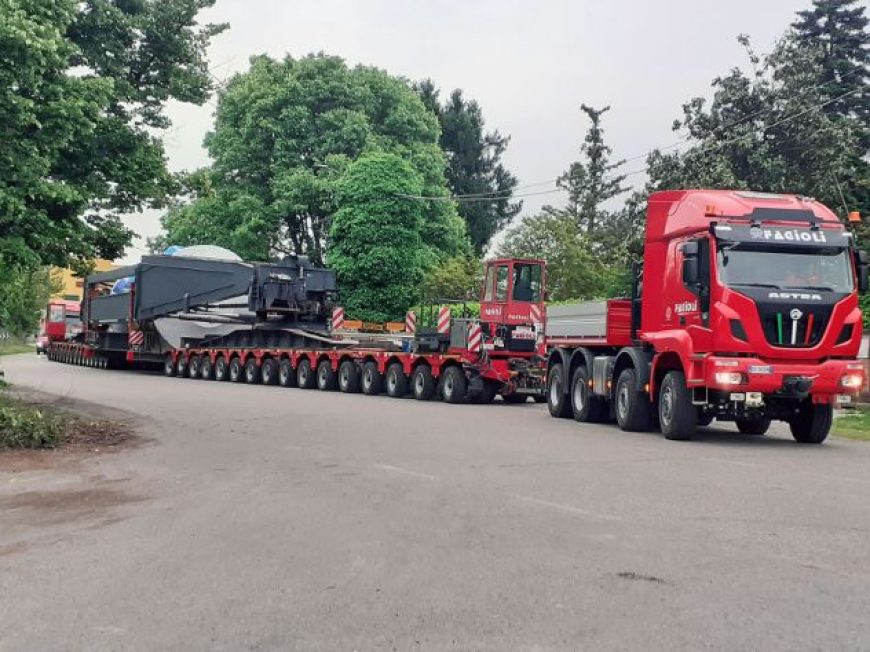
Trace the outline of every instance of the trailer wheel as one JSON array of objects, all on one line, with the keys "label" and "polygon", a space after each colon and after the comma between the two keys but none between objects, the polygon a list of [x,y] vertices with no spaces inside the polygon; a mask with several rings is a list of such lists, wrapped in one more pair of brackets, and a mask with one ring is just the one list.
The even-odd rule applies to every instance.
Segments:
[{"label": "trailer wheel", "polygon": [[548,375],[547,382],[547,397],[548,409],[551,416],[555,418],[569,418],[572,414],[570,405],[567,399],[563,379],[564,373],[562,364],[558,363],[552,366]]},{"label": "trailer wheel", "polygon": [[331,360],[323,360],[318,364],[317,371],[317,388],[322,391],[334,391],[337,387],[337,375],[332,368]]},{"label": "trailer wheel", "polygon": [[267,358],[262,361],[260,368],[260,374],[263,385],[272,385],[276,384],[278,375],[278,363],[272,358]]},{"label": "trailer wheel", "polygon": [[370,360],[365,363],[363,367],[362,378],[362,390],[365,395],[376,395],[381,393],[383,388],[383,375],[378,370],[378,366],[376,362]]},{"label": "trailer wheel", "polygon": [[192,355],[189,361],[188,368],[188,377],[193,379],[197,379],[200,377],[201,365],[201,358],[197,355]]},{"label": "trailer wheel", "polygon": [[385,377],[386,392],[388,396],[395,398],[403,398],[408,392],[408,379],[404,372],[402,364],[398,362],[393,362],[387,369]]},{"label": "trailer wheel", "polygon": [[312,369],[311,363],[307,358],[303,358],[299,363],[296,371],[296,375],[298,387],[305,389],[313,389],[316,385],[316,380],[315,375]]},{"label": "trailer wheel", "polygon": [[833,407],[829,404],[814,404],[807,398],[802,404],[798,415],[790,421],[790,429],[795,440],[800,443],[813,444],[820,444],[827,438],[833,422]]},{"label": "trailer wheel", "polygon": [[356,363],[351,360],[345,360],[340,364],[338,375],[338,385],[341,392],[348,393],[358,393],[360,390],[360,374],[358,369]]},{"label": "trailer wheel", "polygon": [[260,382],[260,368],[255,357],[251,357],[245,362],[244,371],[245,381],[249,384],[255,384]]},{"label": "trailer wheel", "polygon": [[205,355],[201,357],[200,366],[200,377],[205,380],[214,380],[214,373],[215,369],[210,356]]},{"label": "trailer wheel", "polygon": [[575,370],[572,376],[570,393],[572,414],[575,421],[586,423],[598,423],[602,421],[606,413],[607,405],[600,397],[592,395],[590,388],[590,380],[587,368],[579,365]]},{"label": "trailer wheel", "polygon": [[465,402],[467,391],[467,380],[463,371],[457,366],[449,366],[443,373],[441,377],[441,392],[444,400],[448,403],[457,404]]},{"label": "trailer wheel", "polygon": [[741,434],[750,435],[764,435],[767,431],[771,423],[771,419],[767,417],[755,417],[753,418],[740,418],[736,419],[736,426]]},{"label": "trailer wheel", "polygon": [[415,399],[427,401],[434,398],[437,389],[435,380],[429,366],[425,364],[421,364],[414,370],[412,378],[412,391]]},{"label": "trailer wheel", "polygon": [[651,422],[651,412],[649,402],[646,397],[639,389],[634,369],[629,368],[623,370],[619,375],[615,394],[617,423],[623,431],[649,431]]},{"label": "trailer wheel", "polygon": [[186,376],[187,364],[184,354],[177,355],[176,364],[176,375],[182,378]]},{"label": "trailer wheel", "polygon": [[235,383],[240,382],[244,374],[244,369],[240,359],[238,356],[234,356],[230,361],[229,366],[229,381]]},{"label": "trailer wheel", "polygon": [[219,355],[216,360],[215,365],[215,380],[220,382],[228,380],[229,371],[227,361],[223,355]]},{"label": "trailer wheel", "polygon": [[661,430],[667,439],[682,441],[690,439],[697,429],[697,411],[691,400],[691,391],[686,387],[685,376],[682,371],[672,370],[665,375],[659,392],[658,411]]},{"label": "trailer wheel", "polygon": [[296,375],[294,371],[290,360],[285,358],[278,363],[278,384],[282,387],[293,387],[296,383]]}]

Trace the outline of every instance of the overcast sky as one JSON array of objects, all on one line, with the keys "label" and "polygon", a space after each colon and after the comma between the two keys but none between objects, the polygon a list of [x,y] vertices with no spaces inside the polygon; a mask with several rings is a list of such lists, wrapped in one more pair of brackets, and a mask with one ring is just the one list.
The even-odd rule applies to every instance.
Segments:
[{"label": "overcast sky", "polygon": [[[586,126],[579,108],[581,103],[613,106],[605,119],[606,138],[617,158],[630,158],[677,139],[669,129],[683,102],[694,95],[710,96],[710,80],[747,60],[735,36],[749,33],[758,51],[766,53],[792,20],[796,10],[808,7],[811,0],[622,0],[425,0],[218,0],[216,7],[202,14],[203,22],[229,22],[231,29],[214,39],[210,52],[211,71],[220,79],[247,68],[250,55],[299,56],[318,51],[343,57],[349,64],[370,64],[413,80],[431,77],[444,95],[457,86],[481,104],[488,126],[512,137],[503,161],[524,186],[557,177],[575,157]],[[170,167],[175,171],[200,167],[210,161],[202,145],[203,136],[212,126],[215,100],[201,107],[172,104],[168,113],[174,124],[164,136]],[[144,237],[159,232],[158,213],[131,216],[126,223]],[[560,203],[559,193],[524,199],[524,214],[535,210],[545,203]],[[140,241],[127,257],[135,261],[143,250]]]}]

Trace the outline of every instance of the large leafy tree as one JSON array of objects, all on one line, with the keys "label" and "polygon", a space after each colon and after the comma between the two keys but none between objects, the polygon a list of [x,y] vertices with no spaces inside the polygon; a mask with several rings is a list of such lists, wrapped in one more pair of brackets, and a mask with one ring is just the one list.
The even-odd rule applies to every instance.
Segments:
[{"label": "large leafy tree", "polygon": [[[318,264],[327,258],[330,219],[342,206],[338,187],[345,171],[363,154],[380,151],[392,153],[407,162],[420,178],[418,197],[449,195],[444,175],[445,161],[438,144],[438,122],[404,81],[376,68],[361,66],[350,68],[340,58],[318,54],[296,59],[289,56],[279,61],[265,56],[253,57],[249,71],[232,77],[220,94],[214,130],[206,137],[206,146],[214,162],[206,188],[194,193],[194,202],[175,207],[163,219],[167,243],[188,244],[207,242],[225,245],[245,257],[265,258],[280,253],[307,254]],[[402,206],[422,213],[422,235],[431,261],[467,251],[465,228],[451,201],[404,200]]]},{"label": "large leafy tree", "polygon": [[206,99],[211,85],[204,56],[210,38],[225,26],[197,24],[198,11],[215,3],[209,0],[0,0],[0,118],[4,131],[4,145],[0,160],[0,244],[5,260],[15,264],[83,264],[95,256],[114,257],[121,254],[131,235],[118,218],[120,214],[160,203],[172,188],[161,143],[151,128],[169,125],[162,108],[168,99],[200,103]]},{"label": "large leafy tree", "polygon": [[328,263],[336,271],[342,302],[350,315],[363,320],[382,321],[401,318],[406,310],[420,298],[420,288],[426,265],[426,251],[423,240],[425,213],[425,204],[405,198],[401,195],[420,195],[424,186],[423,178],[410,164],[395,154],[377,152],[366,154],[350,165],[336,187],[336,200],[340,207],[331,223]]},{"label": "large leafy tree", "polygon": [[506,226],[521,210],[522,202],[513,202],[512,195],[518,181],[500,161],[509,143],[509,137],[501,135],[498,131],[487,132],[481,106],[474,100],[467,100],[460,89],[454,90],[442,105],[439,98],[439,92],[432,81],[428,79],[416,84],[415,88],[426,106],[438,117],[441,129],[440,144],[448,159],[447,178],[453,194],[469,196],[466,201],[460,201],[458,209],[467,226],[475,250],[479,255],[485,250],[494,234]]}]

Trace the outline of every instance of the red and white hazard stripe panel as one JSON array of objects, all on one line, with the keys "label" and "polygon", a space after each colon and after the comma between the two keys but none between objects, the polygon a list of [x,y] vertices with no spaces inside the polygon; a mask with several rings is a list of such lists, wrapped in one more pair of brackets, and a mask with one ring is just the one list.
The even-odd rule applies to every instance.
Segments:
[{"label": "red and white hazard stripe panel", "polygon": [[128,335],[128,339],[129,345],[134,346],[140,346],[144,344],[145,336],[144,332],[140,330],[131,330]]},{"label": "red and white hazard stripe panel", "polygon": [[482,332],[481,325],[477,322],[473,322],[469,324],[468,337],[468,342],[467,347],[469,352],[476,353],[481,351],[482,345]]},{"label": "red and white hazard stripe panel", "polygon": [[449,334],[450,330],[451,314],[451,310],[449,306],[443,306],[439,308],[437,327],[437,332],[440,334]]},{"label": "red and white hazard stripe panel", "polygon": [[530,313],[531,319],[534,324],[542,323],[542,310],[540,306],[536,304],[532,304],[530,307]]},{"label": "red and white hazard stripe panel", "polygon": [[345,315],[344,309],[341,307],[334,307],[332,313],[332,330],[339,330],[344,327]]},{"label": "red and white hazard stripe panel", "polygon": [[406,313],[405,328],[406,333],[413,335],[416,333],[416,327],[417,319],[415,311],[409,311]]}]

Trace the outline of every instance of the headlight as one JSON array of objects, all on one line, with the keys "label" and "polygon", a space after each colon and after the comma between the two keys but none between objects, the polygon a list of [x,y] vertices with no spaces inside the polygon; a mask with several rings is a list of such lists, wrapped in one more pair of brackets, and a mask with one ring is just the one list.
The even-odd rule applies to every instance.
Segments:
[{"label": "headlight", "polygon": [[842,387],[849,388],[860,388],[863,383],[863,376],[859,374],[848,374],[841,377],[840,383]]},{"label": "headlight", "polygon": [[716,383],[722,385],[738,385],[746,382],[745,376],[741,373],[737,372],[716,372],[715,377]]}]

